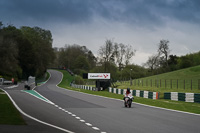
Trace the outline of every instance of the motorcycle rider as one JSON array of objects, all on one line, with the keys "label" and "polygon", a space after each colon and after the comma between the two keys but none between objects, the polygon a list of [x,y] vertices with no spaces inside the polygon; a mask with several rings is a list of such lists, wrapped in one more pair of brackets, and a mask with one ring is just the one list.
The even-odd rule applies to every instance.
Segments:
[{"label": "motorcycle rider", "polygon": [[125,92],[123,100],[125,100],[125,97],[129,97],[131,99],[131,103],[133,101],[133,97],[131,93],[130,88],[127,88],[126,93]]}]

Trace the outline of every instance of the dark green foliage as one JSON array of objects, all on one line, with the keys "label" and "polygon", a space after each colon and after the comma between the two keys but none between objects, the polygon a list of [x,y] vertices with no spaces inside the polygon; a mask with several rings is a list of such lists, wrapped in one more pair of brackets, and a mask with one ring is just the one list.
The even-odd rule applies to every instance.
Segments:
[{"label": "dark green foliage", "polygon": [[83,78],[80,76],[76,76],[74,77],[75,79],[75,84],[77,84],[81,85],[85,84]]},{"label": "dark green foliage", "polygon": [[88,72],[89,68],[89,63],[85,56],[81,56],[81,55],[77,57],[75,61],[74,66],[75,68],[79,68],[85,70],[87,70]]},{"label": "dark green foliage", "polygon": [[52,36],[50,31],[42,29],[38,27],[23,27],[19,29],[13,26],[9,26],[1,28],[0,29],[0,58],[1,62],[0,69],[0,75],[4,76],[5,77],[12,77],[20,79],[25,79],[29,76],[38,76],[36,77],[43,75],[46,71],[47,67],[50,65],[54,58],[54,53],[52,47]]},{"label": "dark green foliage", "polygon": [[19,65],[18,56],[18,44],[16,39],[18,35],[19,32],[15,27],[11,26],[7,26],[9,27],[5,27],[1,29],[0,30],[0,62],[1,60],[0,67],[0,75],[10,77],[18,77],[18,75],[21,75],[21,70]]},{"label": "dark green foliage", "polygon": [[171,71],[177,70],[178,66],[177,68],[178,61],[178,57],[175,55],[170,55],[168,60],[168,64]]},{"label": "dark green foliage", "polygon": [[54,66],[60,68],[67,68],[71,70],[76,74],[81,75],[85,72],[85,73],[89,72],[90,69],[95,67],[96,63],[96,59],[92,52],[88,50],[85,46],[80,46],[75,44],[73,45],[66,45],[65,48],[55,49],[56,57],[55,61],[54,62]]},{"label": "dark green foliage", "polygon": [[34,52],[29,54],[34,54],[33,60],[37,62],[34,66],[35,66],[35,71],[34,75],[36,76],[40,76],[44,74],[45,73],[47,68],[53,60],[54,58],[54,53],[52,47],[52,36],[50,31],[42,29],[38,27],[31,28],[29,27],[22,27],[21,30],[23,34],[28,40],[31,43],[32,47],[32,52]]}]

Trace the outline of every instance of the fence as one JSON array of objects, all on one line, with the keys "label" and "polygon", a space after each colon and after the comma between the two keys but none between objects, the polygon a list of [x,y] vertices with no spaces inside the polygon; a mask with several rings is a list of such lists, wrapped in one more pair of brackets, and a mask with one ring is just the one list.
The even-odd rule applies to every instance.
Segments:
[{"label": "fence", "polygon": [[126,81],[117,81],[122,84],[127,84],[127,83],[134,86],[149,87],[163,88],[178,89],[192,89],[190,90],[196,89],[200,90],[200,79],[133,79],[135,80],[130,81],[132,80]]},{"label": "fence", "polygon": [[[159,99],[159,93],[157,92],[144,91],[138,90],[130,90],[133,96],[142,97],[152,99]],[[126,91],[126,89],[122,89],[114,88],[109,87],[109,92],[113,93],[118,94],[124,95]]]},{"label": "fence", "polygon": [[95,87],[87,86],[83,85],[71,84],[72,87],[82,89],[94,91],[101,91],[99,89]]},{"label": "fence", "polygon": [[196,93],[185,93],[171,92],[167,92],[165,93],[164,94],[164,99],[168,99],[176,101],[180,101],[191,102],[195,102],[200,103],[200,94]]}]

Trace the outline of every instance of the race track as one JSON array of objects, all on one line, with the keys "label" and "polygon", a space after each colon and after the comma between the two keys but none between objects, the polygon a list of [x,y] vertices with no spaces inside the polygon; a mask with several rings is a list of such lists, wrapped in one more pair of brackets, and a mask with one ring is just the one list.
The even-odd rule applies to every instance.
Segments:
[{"label": "race track", "polygon": [[[140,133],[183,133],[196,133],[200,131],[200,116],[191,114],[183,113],[145,106],[133,103],[132,108],[124,108],[123,101],[86,94],[57,87],[56,85],[60,82],[62,78],[62,74],[60,72],[53,70],[49,70],[51,77],[46,84],[36,87],[35,90],[55,104],[50,104],[32,96],[30,94],[20,91],[20,89],[13,90],[9,89],[6,90],[12,98],[22,111],[31,116],[37,119],[63,129],[67,129],[65,131],[60,129],[45,125],[45,128],[47,130],[54,132],[65,132],[88,133],[127,133],[131,132]],[[39,125],[43,125],[45,124],[40,123]]]}]

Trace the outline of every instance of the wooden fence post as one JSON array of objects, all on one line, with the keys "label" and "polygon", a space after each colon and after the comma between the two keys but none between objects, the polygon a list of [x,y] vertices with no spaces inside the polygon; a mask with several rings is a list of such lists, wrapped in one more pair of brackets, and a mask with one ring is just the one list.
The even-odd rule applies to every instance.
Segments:
[{"label": "wooden fence post", "polygon": [[185,89],[185,78],[184,80],[184,91]]},{"label": "wooden fence post", "polygon": [[143,86],[143,78],[142,80],[142,88]]},{"label": "wooden fence post", "polygon": [[198,79],[198,88],[200,91],[200,79]]},{"label": "wooden fence post", "polygon": [[162,82],[160,78],[160,88],[162,87],[162,83],[161,82]]},{"label": "wooden fence post", "polygon": [[171,90],[172,88],[172,78],[170,81],[171,85]]},{"label": "wooden fence post", "polygon": [[178,88],[178,78],[177,80],[177,90]]},{"label": "wooden fence post", "polygon": [[146,80],[146,87],[148,83],[147,80],[146,78]]}]

